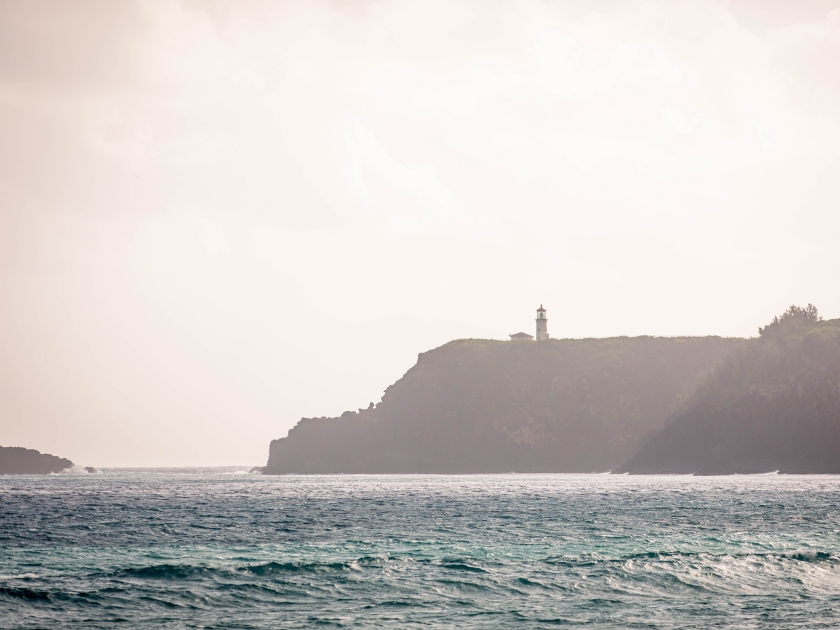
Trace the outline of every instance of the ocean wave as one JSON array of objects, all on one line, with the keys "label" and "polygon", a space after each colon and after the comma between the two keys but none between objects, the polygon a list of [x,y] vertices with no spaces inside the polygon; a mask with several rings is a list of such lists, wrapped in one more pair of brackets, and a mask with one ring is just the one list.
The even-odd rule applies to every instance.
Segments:
[{"label": "ocean wave", "polygon": [[0,587],[0,595],[5,595],[9,597],[22,599],[29,601],[51,601],[48,593],[41,591],[35,591],[28,588],[18,588]]},{"label": "ocean wave", "polygon": [[779,554],[779,557],[805,562],[813,563],[828,562],[838,563],[838,557],[832,553],[809,550],[799,551]]},{"label": "ocean wave", "polygon": [[716,553],[705,550],[689,551],[648,551],[631,553],[612,557],[591,555],[575,556],[549,557],[540,560],[544,564],[572,567],[590,567],[600,564],[622,564],[634,561],[666,563],[701,560],[708,563],[726,559],[737,560],[793,560],[814,563],[840,563],[840,556],[829,552],[812,550],[802,550],[783,552],[770,552],[748,551],[741,552],[723,551]]},{"label": "ocean wave", "polygon": [[286,562],[282,563],[274,562],[268,562],[260,564],[236,568],[239,572],[262,576],[271,575],[281,573],[307,573],[329,571],[348,571],[352,569],[352,563],[344,562],[332,562],[328,563],[318,562]]},{"label": "ocean wave", "polygon": [[463,561],[443,561],[439,564],[442,568],[450,570],[480,573],[488,573],[485,569],[468,563]]},{"label": "ocean wave", "polygon": [[136,567],[124,569],[115,573],[115,577],[148,579],[161,580],[182,580],[211,575],[219,573],[219,569],[204,566],[192,565],[183,565],[162,564],[140,567]]},{"label": "ocean wave", "polygon": [[[123,569],[110,575],[117,578],[134,578],[154,580],[186,580],[227,576],[246,575],[264,577],[282,574],[288,574],[350,571],[358,566],[359,561],[336,562],[301,562],[297,561],[285,562],[270,561],[262,563],[243,565],[215,566],[184,564],[159,564]],[[364,563],[364,558],[359,560]]]}]

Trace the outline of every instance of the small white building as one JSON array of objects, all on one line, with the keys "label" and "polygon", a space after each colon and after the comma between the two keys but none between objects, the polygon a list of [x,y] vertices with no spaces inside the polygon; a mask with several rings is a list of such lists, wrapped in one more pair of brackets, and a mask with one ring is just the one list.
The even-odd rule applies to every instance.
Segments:
[{"label": "small white building", "polygon": [[536,327],[536,341],[548,340],[549,336],[547,326],[547,320],[546,311],[541,304],[541,307],[537,310]]},{"label": "small white building", "polygon": [[529,341],[533,339],[533,336],[523,332],[518,333],[510,334],[510,341]]}]

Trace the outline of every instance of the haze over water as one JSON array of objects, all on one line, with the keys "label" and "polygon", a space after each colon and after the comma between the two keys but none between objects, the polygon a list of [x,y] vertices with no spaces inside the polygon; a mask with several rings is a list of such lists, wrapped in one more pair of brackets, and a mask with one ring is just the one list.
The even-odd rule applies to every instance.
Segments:
[{"label": "haze over water", "polygon": [[840,478],[816,476],[636,477],[605,475],[383,476],[267,477],[222,469],[160,469],[156,470],[109,470],[100,475],[0,478],[0,628],[104,628],[127,624],[133,628],[282,628],[322,627],[541,628],[557,625],[611,628],[749,628],[762,627],[817,628],[835,625],[840,605]]},{"label": "haze over water", "polygon": [[283,436],[302,417],[334,416],[370,405],[426,351],[458,338],[507,339],[508,333],[533,332],[534,308],[546,306],[552,338],[658,335],[749,336],[791,304],[817,303],[826,319],[839,315],[840,208],[840,4],[835,0],[290,0],[79,0],[74,2],[10,0],[0,3],[0,418],[0,445],[34,448],[89,466],[263,465],[269,441]]}]

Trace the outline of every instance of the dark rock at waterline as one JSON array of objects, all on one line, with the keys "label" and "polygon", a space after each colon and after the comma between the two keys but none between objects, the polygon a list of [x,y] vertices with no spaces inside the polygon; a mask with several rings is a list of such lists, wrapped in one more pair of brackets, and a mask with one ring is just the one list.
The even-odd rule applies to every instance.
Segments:
[{"label": "dark rock at waterline", "polygon": [[534,342],[506,342],[482,340],[458,340],[420,355],[417,364],[386,391],[380,404],[334,418],[303,418],[284,438],[272,441],[265,474],[388,473],[592,472],[613,470],[629,459],[648,436],[656,433],[703,376],[744,340],[715,337],[689,338],[622,337],[609,339],[553,340]]},{"label": "dark rock at waterline", "polygon": [[43,454],[36,450],[17,447],[0,447],[0,474],[45,474],[56,473],[74,466],[73,462],[67,459],[48,454]]}]

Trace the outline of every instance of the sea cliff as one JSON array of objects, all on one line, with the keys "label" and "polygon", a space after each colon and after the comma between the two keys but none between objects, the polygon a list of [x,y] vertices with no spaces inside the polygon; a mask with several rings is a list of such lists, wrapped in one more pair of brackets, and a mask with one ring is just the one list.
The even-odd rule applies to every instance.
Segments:
[{"label": "sea cliff", "polygon": [[554,340],[535,342],[507,342],[483,340],[457,340],[419,356],[417,364],[386,391],[379,405],[333,418],[304,418],[282,439],[272,441],[265,473],[462,473],[523,472],[587,472],[612,470],[628,460],[650,434],[657,432],[690,395],[698,381],[745,340],[714,337],[689,338],[621,337],[608,339]]}]

